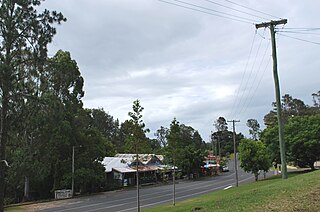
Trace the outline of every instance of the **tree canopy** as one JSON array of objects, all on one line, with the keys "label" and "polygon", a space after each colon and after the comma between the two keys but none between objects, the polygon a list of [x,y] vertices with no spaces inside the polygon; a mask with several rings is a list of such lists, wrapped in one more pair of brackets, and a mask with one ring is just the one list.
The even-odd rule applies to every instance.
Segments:
[{"label": "tree canopy", "polygon": [[[285,122],[284,129],[286,152],[287,158],[296,165],[302,167],[309,167],[314,168],[314,162],[319,159],[320,155],[319,151],[319,116],[320,112],[318,109],[319,107],[317,103],[318,96],[316,95],[320,92],[312,94],[314,105],[312,106],[305,105],[302,100],[296,99],[287,94],[282,99],[284,107],[284,116]],[[270,122],[271,112],[265,116],[265,122],[268,116],[267,128],[262,131],[261,136],[261,140],[266,144],[272,158],[275,162],[280,163],[278,133],[277,122]]]},{"label": "tree canopy", "polygon": [[241,162],[239,167],[243,168],[246,172],[252,172],[255,176],[255,180],[257,181],[258,179],[259,171],[262,170],[267,172],[269,169],[271,165],[271,160],[266,147],[265,144],[260,141],[257,141],[249,139],[243,139],[240,144],[239,147],[239,158]]}]

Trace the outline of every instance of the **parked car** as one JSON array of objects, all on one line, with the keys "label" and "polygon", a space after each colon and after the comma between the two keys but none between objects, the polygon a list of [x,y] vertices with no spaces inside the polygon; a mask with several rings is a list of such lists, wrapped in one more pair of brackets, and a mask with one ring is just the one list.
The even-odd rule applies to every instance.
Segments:
[{"label": "parked car", "polygon": [[228,172],[229,170],[228,166],[223,166],[222,169],[223,172]]}]

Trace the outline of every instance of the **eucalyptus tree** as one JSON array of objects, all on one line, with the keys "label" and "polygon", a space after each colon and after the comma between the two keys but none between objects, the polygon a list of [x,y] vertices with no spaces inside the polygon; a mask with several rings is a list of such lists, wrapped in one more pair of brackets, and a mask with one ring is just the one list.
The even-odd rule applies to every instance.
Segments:
[{"label": "eucalyptus tree", "polygon": [[106,138],[108,140],[112,142],[112,143],[116,148],[119,153],[122,149],[124,144],[121,139],[120,134],[120,127],[119,120],[117,119],[113,119],[115,118],[106,112],[105,112],[103,108],[99,108],[97,109],[90,109],[90,114],[92,118],[92,125],[98,129]]},{"label": "eucalyptus tree", "polygon": [[216,148],[218,152],[218,155],[221,157],[222,148],[221,147],[222,135],[226,132],[228,131],[228,125],[226,119],[223,117],[219,117],[214,123],[214,125],[216,129],[216,133],[213,133],[214,136],[211,137],[215,140],[216,140]]},{"label": "eucalyptus tree", "polygon": [[168,128],[161,126],[156,132],[154,135],[156,136],[157,141],[158,141],[160,146],[164,148],[167,146],[168,142],[167,140]]},{"label": "eucalyptus tree", "polygon": [[319,108],[320,106],[320,89],[319,91],[312,94],[312,95],[314,106]]},{"label": "eucalyptus tree", "polygon": [[249,133],[252,137],[253,140],[258,140],[259,138],[260,129],[260,125],[256,119],[248,119],[246,124],[249,128]]},{"label": "eucalyptus tree", "polygon": [[[27,98],[28,94],[24,89],[27,82],[38,77],[47,58],[47,45],[51,42],[56,30],[53,26],[56,23],[60,23],[65,20],[62,14],[55,11],[51,12],[45,9],[42,13],[38,13],[35,7],[40,6],[41,0],[1,0],[0,3],[0,89],[0,118],[1,122],[0,127],[0,161],[6,160],[6,145],[8,141],[8,133],[10,132],[15,111],[15,103],[18,98]],[[3,212],[5,181],[5,177],[7,170],[3,163],[0,163],[0,211]]]}]

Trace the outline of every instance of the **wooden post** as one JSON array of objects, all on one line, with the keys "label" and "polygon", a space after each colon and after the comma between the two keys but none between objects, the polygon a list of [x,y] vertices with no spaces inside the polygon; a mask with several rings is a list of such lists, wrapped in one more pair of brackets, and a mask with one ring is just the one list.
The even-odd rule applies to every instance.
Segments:
[{"label": "wooden post", "polygon": [[287,171],[286,159],[285,150],[284,133],[282,115],[282,111],[280,90],[278,73],[277,68],[277,56],[276,49],[275,30],[275,26],[281,24],[285,24],[287,23],[287,19],[283,19],[278,21],[273,21],[259,24],[255,24],[257,29],[263,27],[270,27],[271,38],[272,48],[273,68],[273,72],[275,88],[276,98],[277,112],[277,116],[279,132],[279,144],[280,148],[281,164],[281,169],[282,179],[286,179],[288,178]]}]

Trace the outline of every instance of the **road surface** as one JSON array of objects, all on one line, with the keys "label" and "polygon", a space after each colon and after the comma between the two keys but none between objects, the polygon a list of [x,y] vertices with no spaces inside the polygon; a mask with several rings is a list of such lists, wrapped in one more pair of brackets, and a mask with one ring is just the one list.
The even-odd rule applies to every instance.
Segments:
[{"label": "road surface", "polygon": [[[95,195],[64,200],[47,203],[41,203],[44,205],[34,208],[38,211],[51,212],[77,212],[82,211],[91,212],[95,211],[118,212],[131,212],[136,211],[136,207],[137,203],[136,198],[136,189],[132,188],[127,190],[107,192]],[[233,162],[230,161],[229,167],[230,171],[223,173],[219,176],[203,178],[199,180],[191,181],[193,180],[180,180],[176,185],[176,202],[204,194],[223,189],[229,186],[235,186],[235,175]],[[173,192],[173,184],[168,185],[154,186],[148,186],[140,188],[140,203],[141,209],[149,207],[152,207],[163,204],[172,204]],[[255,181],[252,174],[246,173],[240,169],[238,170],[239,184]]]}]

